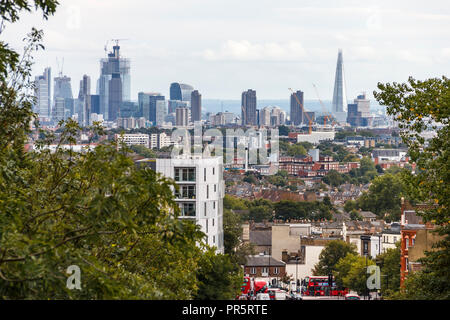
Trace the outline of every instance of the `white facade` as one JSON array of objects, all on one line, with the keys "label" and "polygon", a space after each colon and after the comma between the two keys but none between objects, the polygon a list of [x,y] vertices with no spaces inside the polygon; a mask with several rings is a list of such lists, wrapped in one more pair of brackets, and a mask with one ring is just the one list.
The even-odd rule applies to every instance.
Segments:
[{"label": "white facade", "polygon": [[383,253],[387,251],[387,249],[396,249],[396,243],[401,240],[401,236],[400,232],[396,233],[391,232],[387,233],[384,232],[381,234],[382,238],[382,251]]},{"label": "white facade", "polygon": [[125,134],[121,135],[116,133],[115,137],[116,141],[121,142],[123,141],[127,146],[138,145],[142,145],[148,148],[150,139],[148,134]]},{"label": "white facade", "polygon": [[297,137],[297,142],[309,142],[315,144],[317,144],[321,142],[319,141],[334,140],[335,135],[335,131],[312,131],[311,134],[298,134]]},{"label": "white facade", "polygon": [[167,177],[174,179],[180,189],[176,194],[176,200],[181,210],[180,219],[193,219],[201,227],[201,231],[206,234],[206,241],[208,245],[216,247],[218,252],[223,253],[223,200],[225,187],[223,177],[223,162],[222,157],[215,157],[205,158],[193,156],[181,156],[177,158],[156,160],[156,171]]},{"label": "white facade", "polygon": [[315,266],[319,261],[319,256],[321,252],[324,248],[324,246],[320,246],[306,245],[305,248],[305,264],[298,264],[292,263],[286,264],[286,273],[290,276],[295,280],[297,275],[297,279],[304,279],[305,277],[313,275],[313,270]]}]

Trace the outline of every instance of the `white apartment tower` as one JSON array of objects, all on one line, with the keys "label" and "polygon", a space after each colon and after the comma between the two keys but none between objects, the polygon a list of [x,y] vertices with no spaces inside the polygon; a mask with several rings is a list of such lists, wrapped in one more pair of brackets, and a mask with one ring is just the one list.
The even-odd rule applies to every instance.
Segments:
[{"label": "white apartment tower", "polygon": [[189,219],[193,220],[201,227],[201,231],[205,233],[207,237],[206,240],[208,245],[216,247],[218,252],[224,253],[223,234],[223,200],[225,187],[223,177],[223,162],[222,157],[214,157],[204,158],[200,156],[180,156],[176,158],[166,159],[156,159],[156,171],[169,178],[173,178],[179,187],[179,191],[175,193],[176,201],[181,210],[180,219]]}]

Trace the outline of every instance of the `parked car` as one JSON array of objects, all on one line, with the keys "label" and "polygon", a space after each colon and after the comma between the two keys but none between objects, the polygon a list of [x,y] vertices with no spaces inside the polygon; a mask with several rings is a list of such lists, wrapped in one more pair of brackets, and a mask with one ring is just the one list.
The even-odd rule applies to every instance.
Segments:
[{"label": "parked car", "polygon": [[345,300],[360,300],[360,296],[356,294],[349,294],[351,293],[345,295]]},{"label": "parked car", "polygon": [[256,297],[256,300],[271,300],[269,294],[267,293],[258,293]]}]

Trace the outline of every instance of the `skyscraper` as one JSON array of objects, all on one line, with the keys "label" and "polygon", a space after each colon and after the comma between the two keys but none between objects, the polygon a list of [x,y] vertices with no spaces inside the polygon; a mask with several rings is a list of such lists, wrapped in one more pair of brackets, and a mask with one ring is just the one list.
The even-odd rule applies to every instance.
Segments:
[{"label": "skyscraper", "polygon": [[108,112],[108,121],[114,121],[117,119],[123,99],[122,98],[122,82],[120,73],[116,72],[112,74],[112,78],[109,81],[109,88],[108,107],[109,105]]},{"label": "skyscraper", "polygon": [[78,98],[77,103],[78,122],[81,126],[85,126],[89,125],[89,118],[91,110],[91,102],[90,93],[91,83],[89,75],[84,75],[82,80],[80,80],[80,85]]},{"label": "skyscraper", "polygon": [[201,120],[201,94],[197,91],[199,90],[193,90],[191,94],[191,112],[192,122]]},{"label": "skyscraper", "polygon": [[[118,73],[120,75],[121,83],[121,101],[129,101],[131,96],[130,71],[130,60],[120,56],[120,46],[115,45],[112,52],[109,53],[107,58],[102,58],[100,61],[100,76],[97,85],[97,93],[100,97],[100,112],[104,115],[104,119],[109,119],[109,108],[110,110],[109,101],[109,85],[114,73]],[[117,87],[118,81],[116,79],[114,82]],[[117,115],[113,115],[112,118],[117,117]],[[117,97],[117,93],[112,94]],[[115,106],[112,107],[114,110]]]},{"label": "skyscraper", "polygon": [[257,125],[257,119],[256,110],[257,104],[256,91],[250,89],[242,93],[241,106],[242,110],[242,125]]},{"label": "skyscraper", "polygon": [[370,100],[366,98],[366,94],[364,93],[356,97],[353,104],[348,104],[348,112],[347,121],[350,125],[354,127],[363,126],[368,126],[370,117]]},{"label": "skyscraper", "polygon": [[189,110],[188,108],[180,107],[176,109],[176,126],[180,126],[185,127],[183,126],[188,126],[189,122]]},{"label": "skyscraper", "polygon": [[193,87],[187,84],[177,83],[172,83],[170,86],[170,100],[189,101],[190,103],[191,99],[191,93],[194,89]]},{"label": "skyscraper", "polygon": [[54,78],[53,103],[52,117],[55,121],[59,121],[67,118],[66,114],[70,114],[71,117],[73,110],[73,98],[71,84],[71,77],[64,76],[60,72],[60,76]]},{"label": "skyscraper", "polygon": [[343,50],[339,49],[335,76],[335,80],[333,97],[332,104],[332,112],[338,121],[339,122],[346,122],[347,112],[347,101],[345,81],[343,59],[342,51]]},{"label": "skyscraper", "polygon": [[167,114],[167,105],[165,100],[163,99],[161,100],[156,100],[155,103],[155,125],[160,126],[164,124],[165,118]]},{"label": "skyscraper", "polygon": [[156,121],[156,111],[157,107],[156,105],[158,100],[165,100],[165,96],[164,96],[159,93],[148,93],[140,92],[138,95],[139,110],[142,114],[142,115],[145,119],[154,123],[155,125]]},{"label": "skyscraper", "polygon": [[49,119],[51,116],[51,69],[52,68],[48,67],[44,69],[43,75],[37,76],[35,78],[35,86],[36,92],[37,102],[34,108],[39,117]]},{"label": "skyscraper", "polygon": [[[302,107],[304,103],[304,94],[302,91],[298,90],[297,92],[291,94],[290,99],[290,114],[291,124],[296,125],[301,125],[303,122],[303,112]],[[302,106],[298,103],[297,100],[298,99],[302,105]],[[297,99],[296,100],[295,95],[297,98]]]}]

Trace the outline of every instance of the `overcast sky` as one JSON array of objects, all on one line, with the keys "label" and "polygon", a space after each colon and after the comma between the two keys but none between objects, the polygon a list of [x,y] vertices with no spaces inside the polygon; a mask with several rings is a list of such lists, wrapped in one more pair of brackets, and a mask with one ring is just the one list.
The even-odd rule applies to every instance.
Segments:
[{"label": "overcast sky", "polygon": [[[287,88],[299,89],[305,92],[305,99],[317,99],[312,83],[316,85],[323,100],[332,98],[338,48],[342,48],[343,52],[348,100],[352,99],[362,91],[372,94],[378,82],[404,81],[411,75],[420,79],[447,75],[450,68],[450,5],[447,0],[372,1],[290,0],[62,0],[55,16],[44,22],[39,14],[23,14],[19,23],[7,26],[2,38],[17,48],[23,47],[20,41],[32,26],[44,29],[46,50],[37,55],[34,73],[39,74],[46,65],[51,66],[53,75],[57,74],[56,58],[64,59],[64,73],[72,78],[73,94],[78,95],[79,81],[84,73],[90,75],[94,92],[99,73],[99,59],[105,56],[104,47],[109,38],[123,38],[120,44],[123,56],[131,59],[131,81],[132,99],[137,99],[138,91],[156,91],[168,96],[170,82],[181,82],[190,84],[200,91],[204,99],[240,99],[242,91],[251,88],[256,90],[258,99],[287,99],[290,94]],[[113,45],[110,40],[108,50]]]}]

